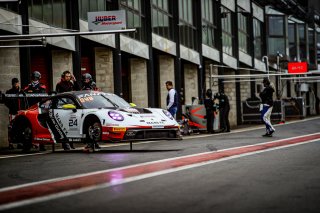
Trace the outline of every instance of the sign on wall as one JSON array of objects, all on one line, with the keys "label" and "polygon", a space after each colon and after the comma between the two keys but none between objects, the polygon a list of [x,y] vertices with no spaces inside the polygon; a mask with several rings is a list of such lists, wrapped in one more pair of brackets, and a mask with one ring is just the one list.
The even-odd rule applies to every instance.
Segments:
[{"label": "sign on wall", "polygon": [[100,31],[117,30],[121,30],[126,29],[126,15],[124,10],[120,10],[116,11],[110,11],[92,12],[88,12],[88,27],[89,31]]},{"label": "sign on wall", "polygon": [[291,74],[297,74],[306,73],[308,71],[308,67],[307,62],[288,62],[288,73]]}]

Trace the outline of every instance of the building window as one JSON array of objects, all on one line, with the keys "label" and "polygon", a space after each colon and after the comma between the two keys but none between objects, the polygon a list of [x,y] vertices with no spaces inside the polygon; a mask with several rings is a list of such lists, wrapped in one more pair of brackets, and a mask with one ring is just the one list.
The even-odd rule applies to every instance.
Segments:
[{"label": "building window", "polygon": [[234,55],[233,40],[233,34],[232,30],[233,28],[231,18],[232,14],[231,11],[224,7],[221,7],[221,11],[222,17],[221,21],[222,23],[221,28],[222,26],[222,42],[223,52],[227,54],[232,56]]},{"label": "building window", "polygon": [[[248,25],[248,17],[243,14],[241,13],[242,12],[238,13],[238,27],[239,29],[238,34],[239,50],[245,53],[249,53],[249,42]],[[240,8],[237,10],[242,11],[242,9]]]},{"label": "building window", "polygon": [[13,3],[0,3],[0,8],[4,8],[3,9],[17,13],[18,13],[19,9],[18,8],[18,4],[15,2],[11,2]]},{"label": "building window", "polygon": [[130,37],[143,42],[146,42],[146,34],[145,29],[146,31],[145,20],[145,14],[144,7],[145,9],[144,0],[120,0],[120,9],[124,10],[126,11],[127,27],[128,28],[135,28],[137,32],[134,32],[126,34]]},{"label": "building window", "polygon": [[66,7],[66,0],[30,0],[29,8],[29,17],[30,17],[41,22],[58,27],[63,28],[67,28]]},{"label": "building window", "polygon": [[308,30],[308,35],[309,51],[309,61],[310,65],[315,65],[316,63],[316,51],[315,38],[315,34],[314,29],[310,28]]},{"label": "building window", "polygon": [[262,22],[255,18],[253,20],[253,28],[254,46],[254,52],[255,58],[259,59],[261,60],[263,56],[263,39]]},{"label": "building window", "polygon": [[297,50],[297,43],[296,28],[296,24],[294,23],[289,23],[288,26],[288,32],[289,48],[289,55],[290,61],[297,61],[297,55],[298,57]]},{"label": "building window", "polygon": [[180,38],[181,44],[192,49],[197,49],[196,30],[193,19],[193,9],[192,0],[179,0],[179,16]]},{"label": "building window", "polygon": [[104,0],[79,0],[79,15],[81,19],[86,20],[88,19],[87,13],[90,12],[105,11],[106,9],[106,1]]},{"label": "building window", "polygon": [[285,55],[286,53],[286,40],[284,20],[284,16],[278,16],[280,15],[276,16],[268,16],[268,55],[273,55],[273,56],[277,55],[278,52]]},{"label": "building window", "polygon": [[207,45],[211,47],[215,47],[214,33],[216,28],[215,20],[214,19],[213,4],[214,4],[213,0],[203,0],[201,1],[202,13],[202,42]]},{"label": "building window", "polygon": [[172,1],[170,0],[153,0],[152,3],[152,26],[153,32],[157,34],[170,40],[173,40],[173,34],[174,28],[173,30],[172,10]]},{"label": "building window", "polygon": [[300,61],[307,61],[307,48],[306,43],[307,45],[306,38],[306,25],[304,24],[298,24],[298,28],[299,42],[299,51]]}]

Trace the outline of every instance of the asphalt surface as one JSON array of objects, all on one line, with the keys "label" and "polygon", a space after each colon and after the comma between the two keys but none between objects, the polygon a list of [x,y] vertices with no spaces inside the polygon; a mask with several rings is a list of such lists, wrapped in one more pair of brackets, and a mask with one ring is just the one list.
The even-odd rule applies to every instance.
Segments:
[{"label": "asphalt surface", "polygon": [[[286,146],[234,157],[222,158],[217,161],[211,161],[193,166],[185,160],[180,160],[190,166],[182,169],[173,168],[170,170],[160,169],[160,173],[155,174],[143,169],[143,175],[135,175],[126,181],[107,185],[98,185],[88,190],[71,192],[60,196],[54,196],[38,195],[46,199],[32,200],[4,208],[0,207],[0,211],[7,212],[141,212],[319,212],[320,206],[320,138],[292,146]],[[63,179],[67,177],[73,180],[75,175],[97,172],[126,167],[139,164],[139,165],[192,155],[197,156],[201,153],[213,153],[228,149],[237,149],[244,146],[260,144],[310,134],[319,133],[320,127],[320,117],[276,126],[276,134],[271,138],[260,137],[264,132],[262,125],[258,127],[236,130],[228,133],[209,135],[195,135],[185,138],[181,141],[162,141],[142,143],[135,143],[131,152],[129,145],[111,146],[104,147],[100,152],[87,154],[78,149],[68,152],[58,150],[54,153],[48,152],[31,155],[22,155],[18,152],[0,153],[0,193],[11,187],[19,188],[23,184],[33,183],[36,191],[39,181],[49,181],[55,178]],[[92,182],[95,176],[91,176],[87,181]],[[119,172],[112,175],[123,175]],[[69,182],[63,184],[68,187]]]}]

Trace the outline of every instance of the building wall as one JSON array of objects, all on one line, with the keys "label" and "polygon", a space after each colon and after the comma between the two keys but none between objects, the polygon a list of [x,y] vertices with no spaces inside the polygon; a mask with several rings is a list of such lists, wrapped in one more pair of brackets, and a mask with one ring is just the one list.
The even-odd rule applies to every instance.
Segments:
[{"label": "building wall", "polygon": [[217,75],[218,73],[218,67],[213,66],[211,67],[210,68],[210,63],[211,62],[207,61],[205,63],[205,77],[204,81],[206,85],[206,89],[212,89],[213,93],[217,93],[218,91],[218,79],[216,78],[212,78],[211,80],[211,84],[212,84],[210,87],[210,69],[212,69],[212,75]]},{"label": "building wall", "polygon": [[[241,102],[245,101],[246,99],[250,98],[251,94],[251,88],[250,81],[242,81],[244,82],[240,82],[240,92]],[[241,75],[246,75],[250,74],[250,71],[242,71]]]},{"label": "building wall", "polygon": [[185,96],[185,104],[187,105],[191,105],[192,103],[192,97],[200,98],[198,96],[198,78],[197,65],[191,64],[185,64],[184,69],[184,80],[185,84],[184,88]]},{"label": "building wall", "polygon": [[[224,85],[224,94],[228,96],[230,105],[229,120],[231,128],[237,125],[237,120],[236,95],[236,84],[233,82],[225,82]],[[225,69],[224,72],[225,75],[234,75],[235,73],[234,71],[228,70]]]},{"label": "building wall", "polygon": [[[64,50],[52,50],[52,76],[53,86],[53,90],[55,90],[56,86],[56,84],[60,81],[61,77],[61,75],[64,71],[68,70],[72,73],[73,71],[72,54],[70,51]],[[80,82],[82,80],[80,79],[76,79]]]},{"label": "building wall", "polygon": [[[2,79],[0,82],[0,91],[4,92],[5,94],[6,90],[7,90],[11,88],[11,79],[15,77],[21,80],[20,77],[20,72],[19,53],[19,49],[17,48],[0,48],[0,62],[1,66],[0,75],[0,79]],[[0,104],[0,121],[1,119],[0,126],[0,148],[3,147],[8,147],[8,109],[4,104]],[[3,44],[6,45],[10,45],[7,43]],[[11,43],[14,44],[16,43]]]},{"label": "building wall", "polygon": [[148,98],[147,77],[147,66],[146,61],[145,59],[135,58],[131,58],[129,62],[130,66],[130,70],[131,92],[132,102],[138,106],[139,107],[148,107]]},{"label": "building wall", "polygon": [[166,99],[168,92],[166,88],[165,83],[167,81],[172,81],[173,83],[175,82],[174,71],[174,58],[168,55],[160,55],[158,59],[159,61],[159,88],[160,93],[159,95],[160,101],[159,99],[161,108],[166,109]]},{"label": "building wall", "polygon": [[113,53],[111,49],[109,48],[108,48],[99,47],[95,48],[95,61],[96,77],[96,81],[97,85],[102,91],[107,92],[114,93],[114,85],[113,64]]}]

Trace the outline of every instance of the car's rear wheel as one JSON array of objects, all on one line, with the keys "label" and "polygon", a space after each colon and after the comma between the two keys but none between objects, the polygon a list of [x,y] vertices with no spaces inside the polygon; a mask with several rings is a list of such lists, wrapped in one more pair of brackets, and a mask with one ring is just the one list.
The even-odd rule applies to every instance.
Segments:
[{"label": "car's rear wheel", "polygon": [[20,126],[17,128],[15,133],[17,137],[15,139],[15,143],[22,143],[23,148],[22,146],[23,151],[27,152],[28,150],[29,152],[32,147],[32,130],[31,125],[25,122],[22,123],[18,125]]}]

